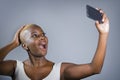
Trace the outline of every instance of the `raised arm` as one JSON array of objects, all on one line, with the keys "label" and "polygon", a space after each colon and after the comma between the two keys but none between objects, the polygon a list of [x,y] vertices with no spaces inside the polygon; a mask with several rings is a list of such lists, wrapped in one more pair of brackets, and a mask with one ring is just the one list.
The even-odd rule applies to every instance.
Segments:
[{"label": "raised arm", "polygon": [[14,49],[20,45],[19,37],[20,31],[21,31],[23,27],[19,29],[16,33],[14,37],[13,41],[4,47],[2,48],[0,48],[0,75],[10,75],[11,76],[15,67],[15,64],[17,62],[12,60],[4,61],[4,59],[10,51]]},{"label": "raised arm", "polygon": [[19,35],[21,30],[22,30],[23,27],[19,29],[16,33],[12,42],[2,48],[0,48],[0,61],[4,61],[3,60],[8,53],[12,50],[20,45]]},{"label": "raised arm", "polygon": [[98,44],[95,54],[94,58],[93,59],[91,64],[94,69],[95,74],[96,73],[99,73],[101,71],[104,60],[106,53],[107,42],[109,30],[109,21],[106,15],[107,14],[104,14],[102,10],[101,13],[103,13],[103,19],[102,18],[103,24],[99,24],[98,20],[97,22],[96,20],[96,23],[95,23],[99,33],[99,37]]},{"label": "raised arm", "polygon": [[106,48],[107,42],[109,31],[109,21],[105,13],[102,13],[104,12],[100,10],[100,11],[103,15],[103,20],[102,18],[103,23],[101,25],[97,20],[95,23],[97,29],[99,33],[98,45],[94,56],[91,62],[92,63],[85,64],[79,65],[81,64],[77,65],[79,64],[63,64],[66,66],[63,73],[65,78],[66,79],[73,80],[77,80],[90,76],[94,74],[96,74],[100,73],[103,65],[106,52]]}]

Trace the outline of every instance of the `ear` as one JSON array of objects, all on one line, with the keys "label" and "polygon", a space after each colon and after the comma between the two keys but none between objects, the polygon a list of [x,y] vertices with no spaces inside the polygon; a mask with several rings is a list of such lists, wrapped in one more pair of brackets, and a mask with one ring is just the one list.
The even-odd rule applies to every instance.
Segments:
[{"label": "ear", "polygon": [[22,46],[24,49],[28,51],[28,49],[27,45],[23,43]]}]

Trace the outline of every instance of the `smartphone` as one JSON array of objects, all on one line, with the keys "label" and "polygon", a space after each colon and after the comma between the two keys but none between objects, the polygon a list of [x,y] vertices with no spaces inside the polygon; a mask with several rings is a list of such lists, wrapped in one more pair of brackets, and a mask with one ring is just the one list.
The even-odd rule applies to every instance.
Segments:
[{"label": "smartphone", "polygon": [[98,23],[102,23],[102,15],[98,10],[93,7],[89,5],[86,5],[87,18],[88,16],[90,19],[97,20],[100,22]]}]

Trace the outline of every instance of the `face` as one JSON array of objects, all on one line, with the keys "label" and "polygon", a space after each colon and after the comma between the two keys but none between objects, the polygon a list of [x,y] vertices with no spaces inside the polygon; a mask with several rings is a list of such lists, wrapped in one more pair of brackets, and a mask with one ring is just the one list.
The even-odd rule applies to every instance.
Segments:
[{"label": "face", "polygon": [[45,34],[42,29],[38,26],[31,26],[27,28],[22,31],[20,37],[22,37],[23,43],[25,46],[24,48],[29,52],[29,54],[33,55],[31,56],[40,57],[45,56],[47,53],[48,44],[48,40],[46,36],[45,35]]}]

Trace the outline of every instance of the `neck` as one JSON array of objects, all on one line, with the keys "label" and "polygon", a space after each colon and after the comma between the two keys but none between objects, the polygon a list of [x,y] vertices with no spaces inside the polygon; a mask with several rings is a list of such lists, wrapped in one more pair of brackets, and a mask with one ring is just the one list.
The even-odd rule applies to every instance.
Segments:
[{"label": "neck", "polygon": [[37,67],[44,66],[48,61],[44,56],[42,57],[37,57],[30,55],[29,54],[29,59],[31,60],[29,60],[31,65],[35,67]]}]

